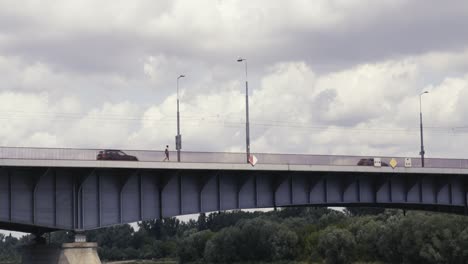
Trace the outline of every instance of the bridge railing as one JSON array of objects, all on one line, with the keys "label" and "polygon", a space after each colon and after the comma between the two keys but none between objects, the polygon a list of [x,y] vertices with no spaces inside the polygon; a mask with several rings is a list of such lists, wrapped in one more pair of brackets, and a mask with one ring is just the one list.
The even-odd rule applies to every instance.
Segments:
[{"label": "bridge railing", "polygon": [[[96,160],[98,153],[104,149],[83,149],[61,148],[34,148],[12,147],[0,147],[0,159],[22,159],[45,160],[83,160],[87,161]],[[362,160],[369,162],[374,156],[355,156],[333,155],[286,154],[257,153],[253,153],[258,159],[259,164],[279,164],[302,165],[354,166],[358,164]],[[185,162],[224,163],[241,164],[246,162],[246,153],[201,152],[191,152],[183,151],[181,154],[181,161]],[[424,165],[429,168],[459,168],[468,169],[468,159],[449,159],[427,158]],[[136,156],[140,162],[156,162],[163,161],[165,157],[164,151],[144,150],[123,150],[126,154]],[[383,163],[389,164],[391,159],[394,158],[397,162],[397,167],[404,167],[405,161],[404,157],[380,157]],[[412,158],[412,167],[421,167],[421,160],[418,158]],[[176,161],[176,152],[170,151],[170,162]]]}]

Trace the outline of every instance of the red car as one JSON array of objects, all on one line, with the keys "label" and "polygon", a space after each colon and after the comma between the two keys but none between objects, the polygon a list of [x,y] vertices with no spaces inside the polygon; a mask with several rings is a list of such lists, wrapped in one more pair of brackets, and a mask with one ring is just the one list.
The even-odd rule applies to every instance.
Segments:
[{"label": "red car", "polygon": [[99,152],[96,158],[98,160],[117,160],[134,161],[138,161],[137,157],[130,155],[129,155],[124,152],[120,150],[102,150],[104,151],[99,151]]}]

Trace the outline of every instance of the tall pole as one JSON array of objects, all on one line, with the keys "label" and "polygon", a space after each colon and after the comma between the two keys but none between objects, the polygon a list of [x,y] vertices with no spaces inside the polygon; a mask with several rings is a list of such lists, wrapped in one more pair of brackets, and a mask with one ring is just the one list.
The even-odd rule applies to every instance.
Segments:
[{"label": "tall pole", "polygon": [[249,163],[250,151],[250,136],[249,117],[249,110],[248,91],[248,77],[247,64],[247,60],[243,58],[240,58],[236,61],[241,62],[243,61],[245,65],[245,72],[246,78],[245,83],[245,87],[246,107],[246,159],[247,163]]},{"label": "tall pole", "polygon": [[429,92],[427,90],[419,95],[420,117],[420,132],[421,148],[420,152],[421,158],[421,164],[423,168],[424,166],[424,155],[425,155],[423,139],[423,130],[422,113],[422,95],[423,95]]},{"label": "tall pole", "polygon": [[177,157],[177,161],[180,162],[180,158],[181,144],[182,142],[180,132],[180,121],[179,102],[179,79],[185,77],[185,75],[180,75],[177,79],[177,128],[176,143]]}]

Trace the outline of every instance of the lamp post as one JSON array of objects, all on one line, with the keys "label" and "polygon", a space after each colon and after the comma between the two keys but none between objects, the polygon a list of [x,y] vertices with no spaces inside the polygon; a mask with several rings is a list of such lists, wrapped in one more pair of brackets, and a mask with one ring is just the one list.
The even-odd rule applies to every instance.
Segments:
[{"label": "lamp post", "polygon": [[247,64],[247,60],[244,58],[239,58],[238,57],[237,62],[244,62],[245,66],[245,72],[246,76],[245,83],[246,92],[245,90],[246,102],[246,149],[247,163],[249,163],[250,152],[250,148],[249,121],[249,111],[248,92],[248,83]]},{"label": "lamp post", "polygon": [[423,168],[424,166],[424,156],[425,154],[423,140],[423,131],[422,114],[422,102],[421,104],[422,99],[422,95],[429,93],[428,91],[425,91],[419,95],[420,117],[420,130],[421,148],[420,152],[421,158],[421,164]]},{"label": "lamp post", "polygon": [[185,77],[185,75],[179,75],[181,76],[177,77],[177,134],[175,139],[176,141],[177,159],[178,162],[180,162],[180,154],[181,146],[182,142],[180,132],[180,122],[179,103],[179,79]]}]

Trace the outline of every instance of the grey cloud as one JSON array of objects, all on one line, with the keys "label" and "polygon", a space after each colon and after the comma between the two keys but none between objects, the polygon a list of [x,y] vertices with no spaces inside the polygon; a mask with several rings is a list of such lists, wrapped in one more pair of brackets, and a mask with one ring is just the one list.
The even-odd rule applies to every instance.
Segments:
[{"label": "grey cloud", "polygon": [[54,68],[61,71],[78,73],[83,74],[92,74],[118,73],[124,75],[135,75],[141,72],[141,62],[137,60],[143,58],[141,51],[138,51],[139,44],[142,40],[131,34],[122,35],[109,33],[107,34],[84,34],[76,35],[70,34],[66,36],[53,36],[49,38],[46,36],[39,36],[29,39],[20,39],[11,42],[11,44],[3,48],[3,53],[19,56],[32,63],[38,61],[49,64]]},{"label": "grey cloud", "polygon": [[[331,104],[336,98],[337,94],[336,90],[329,89],[325,89],[327,90],[322,91],[315,97],[314,101],[311,105],[311,109],[314,113],[319,112],[323,113],[326,112],[331,111],[330,106],[331,108]],[[317,115],[317,119],[320,120],[322,115],[318,114],[320,115]],[[317,109],[320,111],[313,111]]]},{"label": "grey cloud", "polygon": [[[468,44],[468,5],[466,1],[447,4],[443,2],[434,2],[430,4],[426,1],[417,1],[401,10],[393,10],[365,23],[361,22],[349,21],[349,25],[344,29],[337,28],[319,32],[310,31],[294,32],[290,39],[292,41],[290,49],[280,54],[297,59],[303,58],[317,69],[322,71],[337,70],[361,63],[370,63],[391,58],[422,54],[433,51],[451,51],[464,49]],[[431,8],[420,9],[426,6],[431,6]]]},{"label": "grey cloud", "polygon": [[[142,31],[140,27],[152,28],[149,19],[157,21],[174,14],[174,4],[156,7],[154,17],[148,16],[141,25],[135,24],[134,29],[121,26],[112,27],[97,25],[95,30],[91,24],[89,29],[65,27],[52,27],[47,24],[30,24],[26,31],[25,18],[8,16],[2,18],[8,22],[9,28],[21,28],[21,31],[8,31],[9,42],[0,47],[4,53],[52,64],[67,70],[85,73],[110,72],[133,75],[138,73],[138,60],[148,55],[163,54],[190,58],[213,64],[220,63],[229,57],[240,55],[255,59],[259,68],[280,61],[305,60],[315,68],[322,71],[331,71],[345,68],[360,63],[378,61],[392,57],[419,54],[435,50],[439,51],[460,49],[466,46],[468,42],[467,26],[468,4],[464,1],[453,1],[449,4],[438,1],[412,1],[386,10],[351,10],[344,17],[342,22],[326,26],[310,25],[286,26],[291,18],[292,13],[284,13],[285,17],[278,17],[279,22],[270,25],[272,18],[268,8],[258,11],[261,16],[254,11],[244,14],[245,24],[249,25],[249,19],[258,24],[239,32],[228,25],[217,25],[217,20],[213,20],[213,24],[207,28],[197,28],[189,24],[196,22],[188,20],[186,30],[179,25],[165,25],[175,27],[176,32],[164,32],[156,28],[152,31]],[[204,7],[200,6],[195,12],[204,12]],[[200,19],[198,15],[186,19]],[[285,26],[276,28],[277,23]],[[377,4],[368,7],[376,9]],[[34,22],[36,18],[30,18],[30,22]],[[238,34],[237,37],[229,34]]]},{"label": "grey cloud", "polygon": [[[468,7],[465,1],[442,2],[418,1],[397,1],[395,5],[386,6],[390,1],[368,1],[369,7],[341,10],[340,1],[321,1],[337,8],[328,10],[332,17],[321,20],[320,14],[304,7],[304,13],[313,13],[296,20],[295,12],[282,12],[280,2],[256,2],[247,8],[240,9],[241,2],[218,1],[213,3],[231,3],[222,19],[216,19],[222,10],[199,4],[187,11],[184,6],[190,2],[177,2],[160,7],[148,6],[147,10],[135,4],[137,18],[120,23],[114,19],[120,15],[132,15],[130,9],[114,9],[112,2],[107,3],[111,11],[99,17],[91,17],[88,24],[81,9],[70,19],[62,19],[57,9],[48,21],[47,13],[30,7],[27,14],[0,11],[1,28],[0,55],[8,59],[1,73],[9,76],[9,82],[0,84],[1,92],[26,91],[32,95],[45,94],[49,101],[36,108],[30,107],[32,101],[15,97],[11,108],[19,107],[32,111],[79,111],[81,116],[51,125],[50,120],[34,119],[8,121],[12,131],[1,135],[0,142],[14,145],[42,143],[83,147],[114,145],[121,147],[156,148],[173,140],[175,128],[175,95],[176,77],[180,74],[188,75],[181,83],[182,94],[184,147],[189,150],[244,150],[244,67],[234,60],[239,55],[248,58],[251,93],[252,147],[257,151],[331,153],[346,154],[371,153],[413,153],[417,146],[417,132],[377,133],[365,127],[376,127],[391,130],[417,127],[417,93],[424,88],[438,89],[445,99],[427,99],[427,105],[441,110],[427,111],[427,124],[455,125],[467,119],[461,99],[455,103],[453,110],[448,103],[453,86],[441,84],[451,75],[459,79],[460,87],[466,86],[466,78],[458,78],[464,70],[452,65],[451,58],[468,45],[467,22]],[[437,141],[450,140],[447,135],[439,135],[428,129],[428,147],[434,154],[453,153],[467,155],[460,145],[447,144],[446,148]],[[429,67],[417,56],[436,51],[449,51],[451,56],[442,55],[436,61],[448,60],[447,67]],[[24,69],[38,62],[49,70],[27,85],[20,81],[25,76]],[[78,106],[72,109],[53,106],[64,97],[72,97]],[[132,105],[128,109],[104,111],[103,105],[119,106],[123,101]],[[93,112],[117,116],[121,120],[92,119]],[[159,115],[146,126],[145,113],[152,109]],[[91,9],[103,6],[90,1],[85,7]],[[281,70],[270,70],[272,65],[286,64]],[[286,4],[300,9],[299,2],[292,1]],[[160,57],[161,63],[151,62],[150,57]],[[398,67],[408,60],[413,67]],[[331,82],[323,84],[316,81],[328,78]],[[261,122],[270,123],[274,126],[261,126]],[[332,129],[346,125],[349,129]],[[276,4],[280,11],[271,11]],[[8,62],[9,58],[15,58],[16,63]],[[460,99],[467,92],[459,92]],[[150,70],[145,75],[144,65]],[[16,67],[14,71],[4,70]],[[94,126],[99,133],[93,133]]]}]

